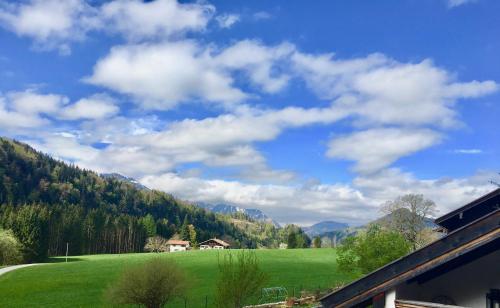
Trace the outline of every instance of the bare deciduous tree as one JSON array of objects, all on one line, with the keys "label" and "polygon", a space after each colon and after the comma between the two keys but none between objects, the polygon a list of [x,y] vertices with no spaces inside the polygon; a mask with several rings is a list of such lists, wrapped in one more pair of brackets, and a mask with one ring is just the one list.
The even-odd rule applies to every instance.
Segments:
[{"label": "bare deciduous tree", "polygon": [[155,236],[153,237],[149,237],[145,245],[144,250],[150,252],[166,252],[168,249],[167,244],[167,240],[164,238],[159,236]]},{"label": "bare deciduous tree", "polygon": [[419,194],[406,194],[408,195],[401,196],[392,201],[386,202],[382,207],[382,211],[387,214],[390,214],[391,219],[385,222],[389,228],[401,233],[412,246],[412,249],[415,250],[425,244],[428,235],[424,237],[422,232],[426,227],[426,219],[435,214],[436,205],[431,199],[425,199],[423,195]]}]

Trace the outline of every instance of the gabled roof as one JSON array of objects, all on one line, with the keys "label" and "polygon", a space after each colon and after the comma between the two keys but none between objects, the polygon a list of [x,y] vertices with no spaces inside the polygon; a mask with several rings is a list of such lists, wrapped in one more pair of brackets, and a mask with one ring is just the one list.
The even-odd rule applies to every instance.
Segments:
[{"label": "gabled roof", "polygon": [[[340,289],[327,295],[320,300],[324,307],[352,307],[368,300],[376,295],[386,291],[406,281],[417,278],[441,267],[480,250],[486,247],[490,250],[498,250],[500,246],[500,209],[495,209],[484,216],[455,229],[446,236],[408,255],[396,260]],[[486,196],[498,195],[500,189]],[[492,200],[484,197],[477,200]]]},{"label": "gabled roof", "polygon": [[452,231],[461,227],[467,224],[500,208],[500,188],[495,190],[463,206],[436,219],[435,218],[435,223],[443,227],[449,231]]},{"label": "gabled roof", "polygon": [[166,244],[169,245],[178,245],[189,246],[189,241],[177,240],[168,240]]},{"label": "gabled roof", "polygon": [[211,241],[215,242],[222,246],[227,247],[228,247],[231,245],[221,240],[216,238],[211,238],[213,239],[210,239],[200,243],[200,245],[202,245]]}]

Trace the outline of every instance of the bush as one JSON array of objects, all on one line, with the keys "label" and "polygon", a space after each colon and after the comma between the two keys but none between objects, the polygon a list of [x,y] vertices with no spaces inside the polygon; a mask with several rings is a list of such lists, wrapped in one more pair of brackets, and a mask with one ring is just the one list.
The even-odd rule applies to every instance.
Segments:
[{"label": "bush", "polygon": [[366,274],[398,258],[407,254],[411,251],[411,247],[410,243],[406,241],[403,235],[397,232],[382,229],[381,226],[371,225],[366,232],[359,233],[358,235],[350,237],[344,240],[343,245],[338,249],[337,260],[340,271],[362,274]]},{"label": "bush", "polygon": [[241,308],[249,299],[258,294],[261,289],[268,279],[268,275],[261,270],[255,252],[242,250],[236,254],[236,257],[231,253],[224,254],[222,259],[219,258],[219,277],[216,286],[216,290],[215,303],[218,308]]},{"label": "bush", "polygon": [[22,246],[17,239],[10,230],[4,230],[0,229],[0,265],[12,265],[22,263],[23,259],[22,250]]},{"label": "bush", "polygon": [[125,270],[116,282],[107,289],[107,299],[113,304],[121,305],[128,304],[143,305],[149,308],[157,308],[162,307],[175,297],[183,296],[187,288],[186,283],[187,281],[184,273],[173,260],[156,258],[141,265],[135,266]]}]

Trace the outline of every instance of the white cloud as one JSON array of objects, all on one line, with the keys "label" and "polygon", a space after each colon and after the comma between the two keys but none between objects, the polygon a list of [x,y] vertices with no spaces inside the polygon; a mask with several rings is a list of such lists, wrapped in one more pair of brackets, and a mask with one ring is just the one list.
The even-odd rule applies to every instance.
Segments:
[{"label": "white cloud", "polygon": [[442,215],[467,203],[491,191],[496,188],[488,181],[496,176],[494,172],[484,171],[479,171],[472,176],[459,178],[449,178],[445,177],[434,179],[419,179],[410,173],[404,173],[397,169],[388,169],[375,175],[359,177],[354,180],[352,185],[359,189],[372,199],[381,201],[394,199],[396,196],[411,193],[422,194],[436,202],[438,211],[438,215]]},{"label": "white cloud", "polygon": [[33,89],[29,89],[21,92],[10,92],[0,96],[0,128],[14,130],[22,130],[31,129],[43,126],[48,130],[55,128],[50,125],[54,119],[74,120],[89,119],[103,119],[114,115],[118,113],[119,109],[115,104],[114,100],[108,96],[102,94],[80,99],[75,103],[71,104],[68,98],[64,96],[55,94],[42,94]]},{"label": "white cloud", "polygon": [[84,80],[90,83],[108,88],[121,93],[132,95],[142,107],[156,109],[170,109],[181,103],[199,100],[206,102],[217,103],[228,107],[240,102],[250,96],[234,85],[233,72],[240,70],[248,73],[249,80],[266,92],[275,92],[283,88],[288,80],[288,76],[281,74],[275,76],[272,71],[274,63],[291,52],[292,48],[290,44],[284,44],[273,47],[266,47],[255,41],[245,41],[239,42],[217,53],[213,48],[199,46],[195,41],[184,41],[150,44],[128,45],[114,47],[108,55],[98,61],[94,68],[93,74]]},{"label": "white cloud", "polygon": [[32,0],[26,3],[8,4],[0,5],[0,22],[7,28],[19,35],[32,38],[36,43],[36,47],[43,49],[58,49],[62,54],[66,54],[70,52],[69,42],[83,40],[87,31],[97,26],[96,11],[83,0],[68,0],[64,1],[50,0]]},{"label": "white cloud", "polygon": [[283,71],[279,72],[272,71],[277,68],[281,67],[280,62],[286,61],[294,51],[295,47],[291,44],[287,43],[283,43],[274,47],[268,47],[255,40],[244,40],[238,42],[222,51],[215,59],[216,65],[233,70],[243,70],[249,77],[250,81],[259,87],[264,91],[270,93],[275,93],[283,89],[291,77]]},{"label": "white cloud", "polygon": [[338,158],[352,160],[356,161],[355,170],[362,173],[372,173],[377,171],[390,165],[401,157],[406,156],[428,147],[437,143],[441,140],[441,136],[434,131],[422,129],[415,129],[377,128],[353,133],[348,135],[335,138],[329,143],[329,148],[326,155],[333,158]]},{"label": "white cloud", "polygon": [[86,98],[82,98],[73,104],[65,107],[59,112],[58,117],[64,119],[68,120],[87,119],[101,119],[109,117],[114,115],[119,112],[119,108],[115,104],[114,100],[109,97],[105,95],[96,95]]},{"label": "white cloud", "polygon": [[22,129],[39,127],[47,124],[51,121],[46,117],[58,112],[58,110],[68,102],[67,98],[63,96],[51,94],[39,94],[32,90],[27,90],[23,92],[10,92],[3,96],[0,95],[0,128],[9,129]]},{"label": "white cloud", "polygon": [[102,18],[106,24],[106,28],[113,32],[117,32],[129,39],[134,41],[157,38],[166,38],[180,35],[188,31],[201,31],[205,29],[208,22],[213,16],[215,9],[212,5],[200,3],[185,4],[181,4],[174,0],[159,0],[148,2],[140,0],[115,0],[103,5],[101,9]]},{"label": "white cloud", "polygon": [[89,31],[101,31],[120,34],[128,40],[139,41],[158,39],[167,39],[181,36],[188,31],[203,31],[213,16],[215,9],[212,5],[199,3],[181,4],[174,0],[159,0],[146,2],[139,0],[114,0],[99,6],[93,6],[86,0],[67,0],[63,1],[51,0],[31,0],[25,3],[7,4],[0,4],[0,23],[6,28],[21,36],[31,37],[34,41],[36,48],[44,50],[58,49],[61,54],[69,54],[71,50],[71,43],[75,41],[82,41]]},{"label": "white cloud", "polygon": [[373,210],[367,210],[367,202],[359,192],[345,185],[325,185],[301,186],[268,185],[246,184],[235,181],[207,180],[196,178],[184,178],[172,173],[168,173],[158,176],[146,176],[140,182],[149,187],[169,192],[181,198],[194,201],[217,202],[225,202],[251,208],[258,208],[263,210],[271,216],[281,222],[293,222],[306,223],[333,216],[342,221],[356,222],[369,220],[371,215],[375,214]]},{"label": "white cloud", "polygon": [[240,20],[240,16],[236,14],[223,14],[216,17],[216,21],[217,21],[220,28],[231,28],[234,24]]},{"label": "white cloud", "polygon": [[448,6],[449,8],[453,8],[464,5],[465,4],[476,2],[478,0],[447,0],[448,2]]},{"label": "white cloud", "polygon": [[253,14],[253,18],[256,20],[263,20],[272,18],[272,15],[268,12],[264,11],[260,11]]},{"label": "white cloud", "polygon": [[359,121],[363,124],[430,125],[449,127],[457,124],[456,113],[453,108],[458,99],[480,97],[498,91],[498,85],[492,81],[479,82],[475,81],[463,83],[455,81],[452,74],[433,65],[430,60],[425,60],[419,63],[400,63],[379,54],[371,55],[367,57],[347,60],[335,60],[331,54],[314,56],[297,53],[292,57],[298,74],[304,78],[308,86],[322,98],[336,100],[339,106],[358,116]]},{"label": "white cloud", "polygon": [[453,151],[453,152],[457,154],[480,154],[484,152],[480,149],[457,149]]},{"label": "white cloud", "polygon": [[32,140],[27,142],[38,150],[52,155],[56,158],[72,162],[78,162],[83,167],[85,166],[85,162],[93,160],[98,157],[100,151],[89,146],[80,144],[76,138],[72,133],[64,132],[63,133],[45,134],[43,142]]},{"label": "white cloud", "polygon": [[377,217],[381,216],[380,205],[401,195],[409,193],[421,193],[437,203],[439,213],[443,214],[464,204],[492,190],[493,186],[489,184],[487,180],[492,173],[480,172],[473,176],[465,178],[451,179],[442,178],[421,180],[408,173],[403,173],[396,169],[389,169],[375,176],[356,178],[352,185],[316,183],[302,186],[246,184],[236,181],[209,180],[192,177],[185,178],[173,173],[167,173],[157,176],[147,176],[141,179],[141,183],[149,187],[165,191],[187,200],[210,202],[224,202],[250,208],[257,208],[263,210],[271,216],[281,222],[292,222],[306,225],[327,219],[334,219],[354,224],[365,223]]}]

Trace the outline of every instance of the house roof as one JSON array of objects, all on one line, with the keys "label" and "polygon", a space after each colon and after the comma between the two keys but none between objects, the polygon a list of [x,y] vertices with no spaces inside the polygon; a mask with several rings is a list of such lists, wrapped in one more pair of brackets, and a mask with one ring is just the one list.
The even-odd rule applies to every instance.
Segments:
[{"label": "house roof", "polygon": [[495,190],[463,206],[436,219],[435,218],[435,223],[443,227],[449,231],[452,231],[465,225],[499,208],[500,208],[500,188]]},{"label": "house roof", "polygon": [[325,296],[321,300],[323,307],[351,307],[367,301],[374,296],[390,289],[403,282],[421,277],[426,274],[473,252],[485,247],[498,250],[500,242],[500,210],[496,209],[488,214],[465,225],[451,232],[446,236],[408,255],[396,260],[340,289]]},{"label": "house roof", "polygon": [[200,245],[202,245],[211,241],[213,241],[217,243],[222,246],[227,247],[228,247],[231,245],[227,243],[226,242],[216,238],[211,238],[213,239],[210,239],[200,243]]},{"label": "house roof", "polygon": [[166,244],[169,245],[178,245],[189,246],[189,241],[177,240],[168,240]]}]

